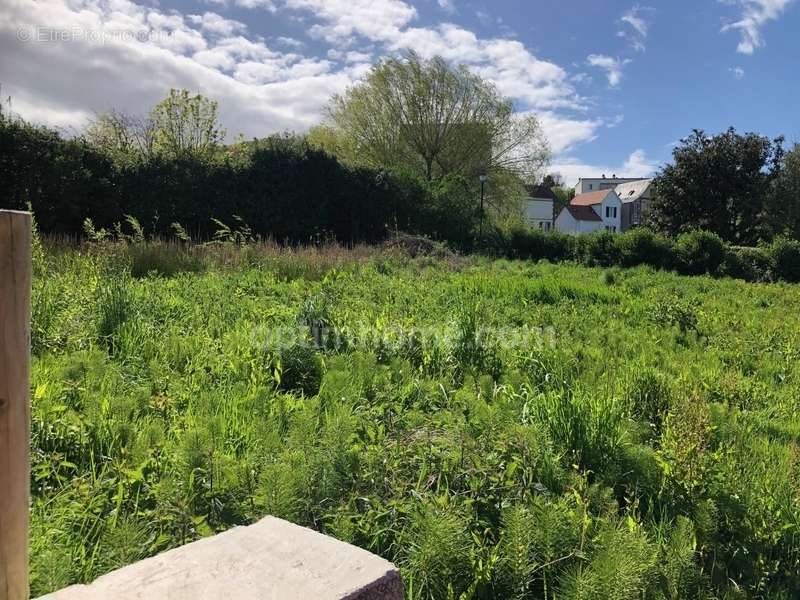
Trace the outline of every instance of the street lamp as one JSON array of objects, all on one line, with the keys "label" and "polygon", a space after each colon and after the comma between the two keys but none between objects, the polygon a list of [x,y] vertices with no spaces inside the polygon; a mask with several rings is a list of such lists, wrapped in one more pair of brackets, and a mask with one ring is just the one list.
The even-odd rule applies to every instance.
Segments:
[{"label": "street lamp", "polygon": [[481,172],[479,175],[480,185],[480,216],[479,235],[479,239],[483,239],[483,231],[484,209],[484,197],[485,183],[488,178],[485,172]]}]

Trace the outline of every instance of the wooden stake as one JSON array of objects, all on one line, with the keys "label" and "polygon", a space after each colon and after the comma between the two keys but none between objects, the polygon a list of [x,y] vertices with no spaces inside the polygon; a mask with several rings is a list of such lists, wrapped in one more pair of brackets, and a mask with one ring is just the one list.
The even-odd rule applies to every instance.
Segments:
[{"label": "wooden stake", "polygon": [[29,600],[28,572],[28,540],[30,465],[29,451],[30,443],[30,306],[31,284],[31,214],[23,212],[0,210],[0,600]]}]

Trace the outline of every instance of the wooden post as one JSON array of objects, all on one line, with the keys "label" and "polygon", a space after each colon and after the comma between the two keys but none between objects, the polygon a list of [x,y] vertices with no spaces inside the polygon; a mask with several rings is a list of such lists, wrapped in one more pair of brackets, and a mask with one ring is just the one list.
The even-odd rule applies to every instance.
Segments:
[{"label": "wooden post", "polygon": [[29,451],[30,443],[29,405],[30,385],[30,331],[31,257],[31,214],[23,212],[0,210],[0,600],[28,600],[28,540],[30,465]]}]

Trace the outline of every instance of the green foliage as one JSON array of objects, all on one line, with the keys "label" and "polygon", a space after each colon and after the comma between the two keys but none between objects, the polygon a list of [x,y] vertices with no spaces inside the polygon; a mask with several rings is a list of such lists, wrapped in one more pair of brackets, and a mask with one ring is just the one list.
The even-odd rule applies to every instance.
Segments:
[{"label": "green foliage", "polygon": [[617,235],[607,231],[588,234],[576,237],[575,252],[576,258],[581,262],[590,266],[611,266],[619,263],[621,259],[621,252],[618,244]]},{"label": "green foliage", "polygon": [[315,395],[319,390],[323,374],[321,360],[318,354],[310,344],[302,342],[281,350],[274,363],[275,379],[281,389],[288,391],[298,391],[310,396]]},{"label": "green foliage", "polygon": [[776,276],[781,279],[791,282],[800,282],[800,241],[787,238],[780,237],[775,239],[769,249],[770,255],[773,263]]},{"label": "green foliage", "polygon": [[635,228],[620,235],[617,240],[620,256],[620,265],[627,267],[642,265],[649,265],[655,268],[673,268],[674,256],[673,243],[668,238],[643,228]]},{"label": "green foliage", "polygon": [[746,245],[757,242],[770,217],[766,207],[770,185],[781,168],[783,138],[772,140],[754,133],[740,134],[732,128],[711,137],[701,130],[695,130],[673,150],[673,164],[665,165],[654,181],[655,195],[649,209],[648,220],[657,228],[673,236],[692,230],[704,230],[715,233],[728,243]]},{"label": "green foliage", "polygon": [[768,281],[772,278],[774,270],[773,259],[767,249],[760,247],[749,247],[729,246],[725,253],[725,258],[721,267],[721,272],[727,276],[739,278],[749,281]]},{"label": "green foliage", "polygon": [[693,275],[717,273],[725,258],[725,247],[721,238],[716,234],[706,231],[692,231],[679,235],[676,241],[677,260],[681,271]]},{"label": "green foliage", "polygon": [[573,255],[574,237],[558,232],[545,232],[537,229],[523,228],[515,228],[510,231],[508,243],[509,249],[507,253],[510,258],[538,260],[542,259],[556,262],[570,259]]},{"label": "green foliage", "polygon": [[[399,565],[410,598],[792,598],[800,585],[798,454],[798,293],[791,283],[750,285],[733,279],[689,278],[643,265],[625,270],[453,256],[427,241],[430,252],[395,246],[384,250],[330,246],[292,249],[266,244],[158,243],[129,223],[76,250],[43,239],[44,259],[33,281],[31,455],[31,583],[34,596],[86,580],[133,561],[272,513],[380,554]],[[132,277],[131,251],[152,246],[167,256],[192,256],[203,268],[153,277],[159,267]],[[312,345],[312,324],[324,329],[334,341]]]}]

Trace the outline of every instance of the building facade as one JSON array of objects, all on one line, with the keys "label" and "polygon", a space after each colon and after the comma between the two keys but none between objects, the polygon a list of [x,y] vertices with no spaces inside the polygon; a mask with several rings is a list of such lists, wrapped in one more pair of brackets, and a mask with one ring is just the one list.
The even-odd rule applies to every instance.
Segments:
[{"label": "building facade", "polygon": [[615,192],[619,197],[622,203],[622,216],[621,227],[623,231],[644,225],[646,221],[646,217],[650,202],[652,199],[652,179],[643,179],[638,181],[621,184],[615,188]]},{"label": "building facade", "polygon": [[618,186],[623,184],[630,183],[642,180],[644,178],[619,178],[615,175],[609,178],[603,175],[599,178],[580,178],[575,186],[575,190],[576,196],[581,194],[614,189]]},{"label": "building facade", "polygon": [[551,190],[543,186],[537,186],[528,190],[528,196],[525,200],[524,207],[524,217],[527,224],[531,227],[545,231],[549,231],[553,229],[554,223],[554,204],[555,196]]},{"label": "building facade", "polygon": [[571,234],[586,233],[603,230],[613,233],[618,233],[622,231],[622,202],[613,189],[607,189],[594,192],[576,195],[568,206],[564,207],[556,219],[555,224],[556,230]]}]

